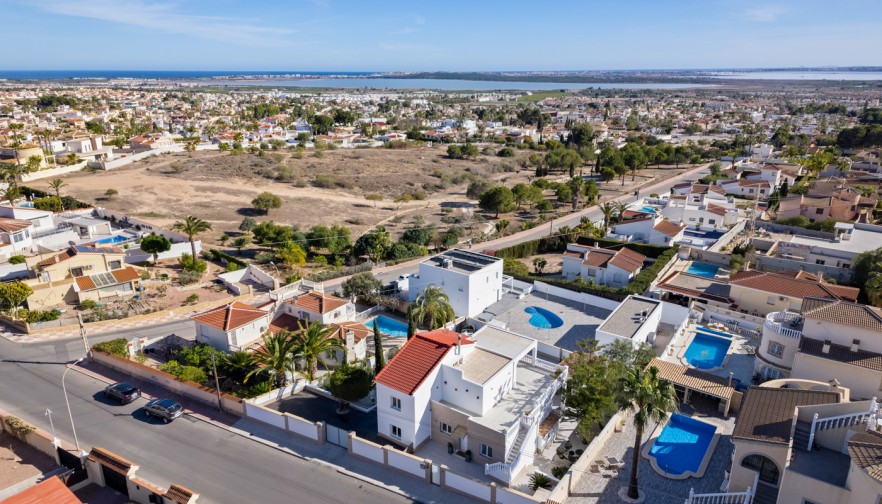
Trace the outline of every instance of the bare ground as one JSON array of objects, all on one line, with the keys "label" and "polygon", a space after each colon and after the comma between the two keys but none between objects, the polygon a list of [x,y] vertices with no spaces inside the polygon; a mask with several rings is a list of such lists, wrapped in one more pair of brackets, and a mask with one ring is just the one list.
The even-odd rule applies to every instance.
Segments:
[{"label": "bare ground", "polygon": [[[291,150],[272,152],[264,156],[206,151],[192,154],[173,154],[154,157],[114,171],[74,174],[64,177],[66,185],[62,192],[88,202],[133,215],[161,226],[167,226],[187,215],[194,215],[211,222],[214,230],[202,238],[212,245],[223,232],[234,233],[245,215],[307,228],[315,225],[345,224],[351,226],[354,237],[378,224],[388,225],[394,233],[416,219],[430,225],[441,224],[441,217],[461,214],[460,205],[476,202],[465,196],[469,174],[490,178],[510,186],[518,182],[530,182],[534,171],[520,169],[518,159],[481,156],[475,161],[448,159],[444,147],[420,147],[401,150],[383,149],[348,149],[326,150],[317,158],[312,151],[299,157]],[[685,170],[685,166],[680,169],[643,170],[633,183],[628,174],[624,188],[619,180],[600,184],[602,200],[606,200],[662,176],[671,177]],[[256,215],[250,200],[265,190],[283,197],[283,205],[268,216]],[[395,204],[394,199],[404,193],[418,193],[425,199]],[[499,216],[513,221],[512,229],[533,216],[511,214]],[[369,192],[383,195],[383,201],[374,202],[364,199]],[[103,193],[109,188],[119,190],[118,196],[106,198]]]}]

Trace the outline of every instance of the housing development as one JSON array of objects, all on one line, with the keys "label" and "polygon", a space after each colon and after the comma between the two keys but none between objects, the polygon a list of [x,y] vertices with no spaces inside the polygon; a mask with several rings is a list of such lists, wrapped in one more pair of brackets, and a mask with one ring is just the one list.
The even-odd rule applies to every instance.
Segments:
[{"label": "housing development", "polygon": [[[882,78],[877,68],[792,69],[759,71],[420,72],[70,71],[0,71],[0,504],[63,503],[382,502],[788,504],[882,503]],[[184,19],[227,30],[226,18],[169,14],[159,29],[153,17],[178,7],[153,5],[140,11],[137,30],[179,34]],[[261,40],[290,34],[241,21],[244,33]],[[427,20],[409,13],[411,26],[392,32],[397,36],[420,33]],[[107,16],[52,7],[52,15],[103,19]],[[764,24],[782,15],[773,9],[746,14]],[[198,29],[187,37],[218,38]]]}]

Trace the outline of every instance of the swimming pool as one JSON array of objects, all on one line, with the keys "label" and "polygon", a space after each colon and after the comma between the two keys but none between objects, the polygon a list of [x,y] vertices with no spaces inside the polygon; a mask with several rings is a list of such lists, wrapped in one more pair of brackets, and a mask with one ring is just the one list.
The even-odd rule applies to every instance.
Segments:
[{"label": "swimming pool", "polygon": [[719,269],[719,266],[709,264],[693,262],[689,267],[686,272],[692,274],[706,277],[710,278],[714,278],[716,274]]},{"label": "swimming pool", "polygon": [[649,206],[644,206],[639,209],[640,212],[651,213],[657,213],[657,209],[655,207]]},{"label": "swimming pool", "polygon": [[724,332],[703,327],[696,327],[696,331],[706,334],[719,336],[731,339],[733,336],[732,334]]},{"label": "swimming pool", "polygon": [[707,456],[717,430],[716,426],[690,417],[674,413],[670,417],[654,441],[648,453],[648,457],[655,460],[654,468],[665,476],[680,476],[684,478],[690,476],[700,476],[702,463]]},{"label": "swimming pool", "polygon": [[131,240],[131,237],[124,234],[119,234],[106,238],[96,241],[96,244],[115,244]]},{"label": "swimming pool", "polygon": [[690,366],[700,369],[707,369],[719,367],[722,365],[732,341],[700,332],[695,334],[692,341],[689,345],[683,356]]},{"label": "swimming pool", "polygon": [[377,325],[380,332],[388,336],[395,337],[407,337],[408,328],[407,324],[381,315],[366,323],[364,325],[370,329],[373,330],[375,323]]},{"label": "swimming pool", "polygon": [[523,310],[530,315],[529,323],[535,327],[542,329],[550,329],[557,328],[563,325],[563,320],[557,315],[550,311],[540,307],[530,306]]}]

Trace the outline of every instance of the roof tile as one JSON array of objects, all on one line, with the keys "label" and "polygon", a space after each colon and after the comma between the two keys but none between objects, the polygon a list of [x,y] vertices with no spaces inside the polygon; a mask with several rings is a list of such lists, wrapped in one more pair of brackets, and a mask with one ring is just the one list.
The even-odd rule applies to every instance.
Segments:
[{"label": "roof tile", "polygon": [[[397,390],[408,395],[412,395],[438,365],[443,358],[457,343],[458,333],[445,329],[440,329],[416,334],[409,340],[405,344],[376,377],[375,382]],[[462,336],[462,344],[470,344],[474,342]]]}]

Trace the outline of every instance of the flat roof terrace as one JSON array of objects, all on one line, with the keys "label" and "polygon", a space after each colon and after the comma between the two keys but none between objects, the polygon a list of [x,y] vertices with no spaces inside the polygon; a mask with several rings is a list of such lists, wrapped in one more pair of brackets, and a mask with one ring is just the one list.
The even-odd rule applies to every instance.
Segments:
[{"label": "flat roof terrace", "polygon": [[[577,341],[594,338],[597,329],[612,312],[592,305],[573,301],[547,294],[533,292],[520,299],[511,294],[505,294],[501,300],[487,308],[480,318],[485,319],[486,314],[492,315],[492,319],[506,324],[509,331],[535,339],[540,342],[572,351],[578,350]],[[563,324],[555,328],[545,329],[537,327],[530,323],[532,314],[525,312],[526,307],[538,307],[552,312],[563,320]]]}]

